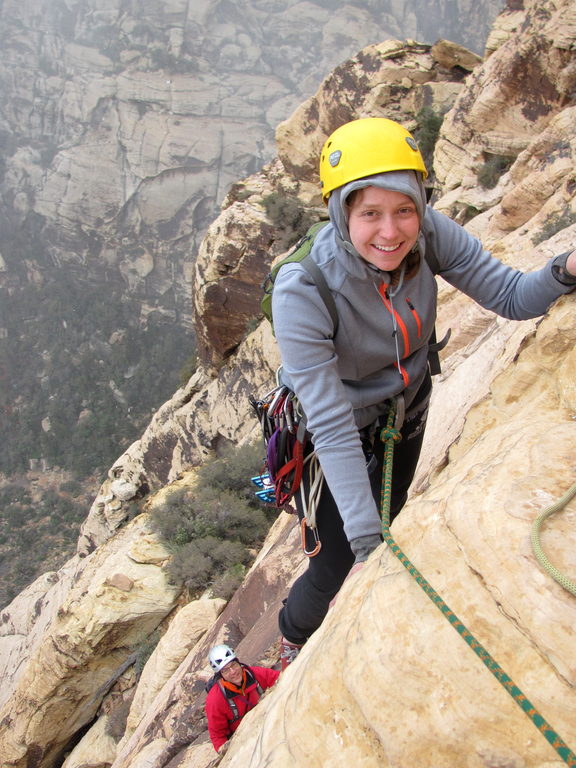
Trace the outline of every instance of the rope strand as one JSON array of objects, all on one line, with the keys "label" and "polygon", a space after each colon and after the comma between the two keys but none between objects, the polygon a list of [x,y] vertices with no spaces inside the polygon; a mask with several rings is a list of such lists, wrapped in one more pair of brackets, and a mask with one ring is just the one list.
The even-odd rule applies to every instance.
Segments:
[{"label": "rope strand", "polygon": [[576,482],[559,500],[548,507],[537,517],[532,526],[531,535],[531,542],[533,551],[540,565],[564,588],[572,594],[576,596],[576,583],[560,571],[549,561],[544,552],[540,540],[540,534],[541,528],[544,522],[548,517],[564,508],[576,494]]},{"label": "rope strand", "polygon": [[394,444],[397,440],[393,427],[396,408],[391,408],[387,426],[382,430],[381,438],[385,443],[385,447],[381,494],[382,534],[385,542],[422,589],[505,689],[512,697],[516,703],[532,721],[536,727],[566,764],[572,768],[576,768],[576,755],[534,706],[519,688],[484,647],[469,631],[425,578],[410,561],[394,540],[390,532],[390,508]]}]

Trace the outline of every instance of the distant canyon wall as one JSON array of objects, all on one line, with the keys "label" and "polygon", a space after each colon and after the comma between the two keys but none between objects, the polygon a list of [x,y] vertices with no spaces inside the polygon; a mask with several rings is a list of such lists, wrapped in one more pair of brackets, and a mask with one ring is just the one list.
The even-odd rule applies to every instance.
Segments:
[{"label": "distant canyon wall", "polygon": [[257,170],[275,155],[275,128],[336,64],[366,45],[392,36],[420,38],[433,42],[436,37],[454,38],[481,52],[499,1],[438,3],[432,16],[425,2],[393,3],[388,8],[363,0],[342,4],[327,2],[240,2],[161,0],[157,3],[91,2],[87,0],[4,0],[0,8],[2,59],[0,63],[0,157],[5,172],[0,187],[0,266],[0,283],[41,280],[45,272],[62,267],[78,278],[100,285],[116,283],[139,303],[142,323],[151,314],[190,326],[192,266],[203,235],[232,182]]}]

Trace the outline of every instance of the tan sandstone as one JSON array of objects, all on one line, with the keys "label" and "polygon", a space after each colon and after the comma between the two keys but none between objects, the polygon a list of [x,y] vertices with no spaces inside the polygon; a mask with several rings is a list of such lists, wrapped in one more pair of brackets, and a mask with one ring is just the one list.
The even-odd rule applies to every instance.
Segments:
[{"label": "tan sandstone", "polygon": [[[494,317],[441,283],[439,329],[454,331],[436,384],[424,450],[411,500],[393,527],[393,536],[458,616],[574,750],[575,742],[574,599],[537,564],[530,548],[530,528],[535,517],[574,481],[576,390],[574,295],[560,300],[543,320],[514,323]],[[268,325],[226,339],[204,296],[198,299],[207,364],[156,413],[145,433],[113,465],[83,527],[78,554],[63,570],[37,581],[4,612],[0,625],[0,648],[8,675],[2,691],[2,755],[8,766],[51,768],[77,731],[97,718],[115,684],[128,697],[134,651],[172,611],[179,596],[160,569],[167,553],[150,531],[145,515],[128,522],[133,501],[172,482],[224,445],[249,439],[258,432],[247,395],[271,388],[279,357]],[[489,768],[560,768],[560,757],[386,547],[382,546],[342,591],[333,610],[292,667],[242,725],[222,766],[372,765]],[[507,39],[467,78],[444,124],[437,156],[441,193],[438,205],[467,221],[470,206],[485,194],[475,182],[482,153],[506,150],[514,162],[468,225],[504,261],[533,270],[553,254],[574,247],[573,116],[567,88],[571,81],[570,56],[571,4],[564,1],[526,4],[523,23],[510,26]],[[293,516],[281,514],[244,583],[211,626],[188,651],[168,681],[165,667],[149,666],[151,703],[134,709],[133,731],[117,751],[113,768],[204,768],[214,758],[203,715],[207,649],[215,642],[231,642],[248,662],[273,663],[277,657],[277,611],[289,585],[304,566]],[[283,178],[282,164],[276,161],[232,190],[221,220],[214,223],[200,267],[198,290],[208,287],[220,312],[234,306],[236,275],[242,316],[248,316],[249,284],[236,258],[255,241],[264,253],[270,230],[260,207],[269,189],[286,190],[315,206],[311,185]],[[547,522],[541,539],[555,565],[574,577],[574,502]],[[365,63],[380,61],[393,70],[395,57],[424,61],[429,54],[412,42],[390,41],[366,52]],[[311,154],[298,161],[311,168],[317,117],[300,110],[280,151],[288,155],[299,130]],[[398,71],[394,84],[422,104],[430,77],[426,64],[416,75]],[[339,100],[325,90],[318,107],[329,125],[339,121]],[[389,81],[371,90],[370,110],[393,96]],[[534,108],[540,75],[554,85],[542,91],[535,121],[526,117]],[[337,70],[361,76],[360,56]],[[229,231],[236,232],[235,255],[225,250]],[[185,648],[175,640],[177,658]]]}]

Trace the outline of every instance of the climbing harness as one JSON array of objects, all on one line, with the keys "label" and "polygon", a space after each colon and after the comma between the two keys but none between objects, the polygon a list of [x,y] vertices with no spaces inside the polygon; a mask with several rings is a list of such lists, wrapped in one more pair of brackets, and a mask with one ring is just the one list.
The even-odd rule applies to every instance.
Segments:
[{"label": "climbing harness", "polygon": [[[415,567],[394,540],[390,532],[390,509],[394,444],[402,438],[399,432],[394,426],[394,408],[392,408],[386,425],[381,432],[381,439],[385,444],[384,460],[382,477],[381,500],[382,534],[385,542],[427,595],[500,683],[529,718],[566,764],[572,768],[576,767],[576,755],[534,706],[485,648],[469,631],[425,578]],[[567,503],[566,496],[572,497],[576,491],[575,485],[558,504],[553,511],[562,503]]]},{"label": "climbing harness", "polygon": [[546,519],[566,506],[576,494],[576,482],[559,500],[548,507],[537,517],[532,526],[531,535],[531,542],[533,551],[539,563],[561,586],[572,594],[576,596],[576,583],[558,570],[548,559],[545,554],[541,545],[540,538],[540,532],[542,525]]}]

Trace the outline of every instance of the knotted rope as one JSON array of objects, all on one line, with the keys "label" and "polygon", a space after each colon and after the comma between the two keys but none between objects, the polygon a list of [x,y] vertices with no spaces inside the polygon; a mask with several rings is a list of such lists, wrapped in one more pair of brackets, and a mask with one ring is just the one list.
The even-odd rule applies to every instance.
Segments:
[{"label": "knotted rope", "polygon": [[576,755],[534,706],[485,648],[469,631],[425,578],[414,566],[393,539],[389,527],[394,443],[400,440],[399,432],[393,428],[395,416],[395,408],[391,408],[387,425],[381,432],[381,438],[385,446],[381,493],[381,511],[383,539],[395,555],[445,617],[530,719],[567,765],[574,768],[576,764]]}]

